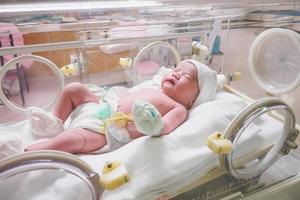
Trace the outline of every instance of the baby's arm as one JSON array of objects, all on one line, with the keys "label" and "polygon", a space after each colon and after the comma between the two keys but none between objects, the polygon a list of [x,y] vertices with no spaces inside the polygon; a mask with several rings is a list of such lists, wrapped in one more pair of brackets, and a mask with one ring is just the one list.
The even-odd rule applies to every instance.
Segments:
[{"label": "baby's arm", "polygon": [[186,119],[187,113],[186,108],[182,105],[169,99],[160,107],[166,106],[169,111],[162,116],[156,108],[150,103],[146,101],[138,100],[134,103],[133,108],[133,118],[136,129],[131,126],[127,125],[127,129],[129,130],[131,138],[135,138],[144,135],[153,136],[166,135],[172,131],[182,123]]},{"label": "baby's arm", "polygon": [[185,121],[185,120],[187,116],[187,110],[183,105],[179,104],[175,104],[173,109],[172,109],[168,112],[162,116],[163,124],[164,125],[161,135],[166,135],[173,131],[176,128]]}]

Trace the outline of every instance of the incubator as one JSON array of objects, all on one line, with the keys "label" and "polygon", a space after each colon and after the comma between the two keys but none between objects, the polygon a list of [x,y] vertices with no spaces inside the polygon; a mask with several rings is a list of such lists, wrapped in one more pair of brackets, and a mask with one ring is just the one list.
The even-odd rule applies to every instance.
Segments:
[{"label": "incubator", "polygon": [[[16,3],[8,0],[0,5],[0,104],[0,189],[0,199],[92,199],[144,199],[149,200],[186,199],[197,200],[226,199],[297,199],[300,194],[298,190],[300,179],[299,171],[300,161],[298,143],[300,111],[297,106],[300,77],[300,36],[299,32],[300,3],[293,1],[245,1],[221,3],[217,1],[161,1],[46,1]],[[100,154],[73,155],[57,151],[47,150],[22,153],[23,146],[48,138],[32,134],[27,115],[28,107],[37,106],[50,112],[65,85],[75,81],[83,83],[100,98],[105,98],[111,88],[121,93],[147,87],[158,88],[162,77],[184,59],[193,59],[201,62],[218,73],[219,88],[213,100],[199,105],[190,110],[187,120],[170,134],[162,137],[141,137],[111,152]],[[123,123],[118,115],[109,123]],[[22,144],[17,142],[12,138],[21,138]]]}]

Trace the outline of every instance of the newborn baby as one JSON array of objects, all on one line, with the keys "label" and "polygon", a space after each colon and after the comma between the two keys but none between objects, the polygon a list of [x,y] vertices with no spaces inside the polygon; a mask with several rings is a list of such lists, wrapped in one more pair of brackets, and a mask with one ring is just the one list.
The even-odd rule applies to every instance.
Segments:
[{"label": "newborn baby", "polygon": [[[36,134],[39,135],[39,131],[46,131],[48,127],[38,128],[41,124],[36,113],[46,115],[54,121],[53,125],[50,130],[56,133],[51,133],[55,136],[46,141],[40,142],[27,146],[26,151],[41,150],[58,150],[73,153],[90,153],[107,147],[111,150],[115,149],[129,142],[133,139],[140,137],[144,135],[142,128],[137,128],[136,124],[129,120],[122,128],[114,126],[109,127],[106,133],[100,127],[104,122],[94,114],[103,111],[103,106],[110,111],[114,113],[119,112],[126,115],[131,114],[137,101],[146,103],[148,107],[152,109],[153,113],[157,113],[161,118],[161,128],[157,129],[160,136],[168,134],[185,121],[187,114],[187,110],[196,105],[210,100],[214,97],[217,87],[217,80],[216,73],[212,70],[195,60],[184,60],[173,70],[162,79],[160,90],[149,88],[144,88],[123,97],[114,102],[109,102],[106,104],[93,93],[80,83],[71,83],[64,88],[53,110],[53,115],[36,109],[29,110],[29,115],[34,116],[31,121],[31,125]],[[70,116],[71,122],[68,128],[64,131],[63,124]]]}]

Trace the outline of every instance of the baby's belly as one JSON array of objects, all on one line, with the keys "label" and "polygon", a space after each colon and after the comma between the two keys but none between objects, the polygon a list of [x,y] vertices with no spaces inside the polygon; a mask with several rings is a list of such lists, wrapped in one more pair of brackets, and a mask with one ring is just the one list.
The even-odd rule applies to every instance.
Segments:
[{"label": "baby's belly", "polygon": [[132,106],[136,100],[146,100],[148,99],[144,96],[140,95],[129,95],[124,98],[120,99],[119,103],[118,110],[121,111],[126,114],[132,113]]},{"label": "baby's belly", "polygon": [[118,107],[118,111],[120,111],[126,114],[128,114],[132,113],[132,103],[121,101],[120,100]]}]

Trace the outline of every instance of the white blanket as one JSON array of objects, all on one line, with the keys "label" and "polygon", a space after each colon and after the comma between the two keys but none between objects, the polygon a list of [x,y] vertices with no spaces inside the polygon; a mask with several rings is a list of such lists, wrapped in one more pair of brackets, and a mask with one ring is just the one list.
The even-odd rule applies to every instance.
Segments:
[{"label": "white blanket", "polygon": [[[247,105],[245,101],[233,95],[223,92],[218,92],[216,96],[215,100],[201,105],[195,108],[190,112],[188,120],[167,136],[156,138],[144,137],[137,139],[132,142],[113,152],[100,155],[81,155],[80,158],[88,163],[97,173],[101,174],[101,170],[105,162],[111,160],[119,160],[124,162],[130,177],[130,182],[112,191],[105,191],[101,197],[106,200],[135,199],[155,199],[163,195],[175,193],[183,184],[186,184],[200,177],[212,169],[218,166],[218,157],[209,150],[206,145],[206,138],[215,131],[224,131],[236,114]],[[19,199],[24,199],[25,192],[27,199],[59,199],[63,200],[68,199],[88,199],[83,196],[88,195],[86,191],[80,191],[78,181],[71,181],[70,175],[58,176],[56,181],[50,181],[48,187],[43,186],[39,192],[27,193],[32,188],[29,184],[35,180],[26,178],[31,181],[24,182],[24,192],[18,191]],[[277,134],[279,129],[277,129],[278,124],[266,125],[260,121],[268,129],[268,134],[262,133],[262,129],[255,126],[250,129],[251,135],[247,138],[247,142],[240,145],[245,149],[252,149],[264,145],[272,135]],[[6,126],[0,126],[0,137],[4,137],[16,135],[21,138],[27,145],[35,140],[30,132],[28,122],[23,121],[17,124]],[[80,195],[74,195],[74,191],[80,192]],[[60,189],[63,187],[68,189]]]}]

